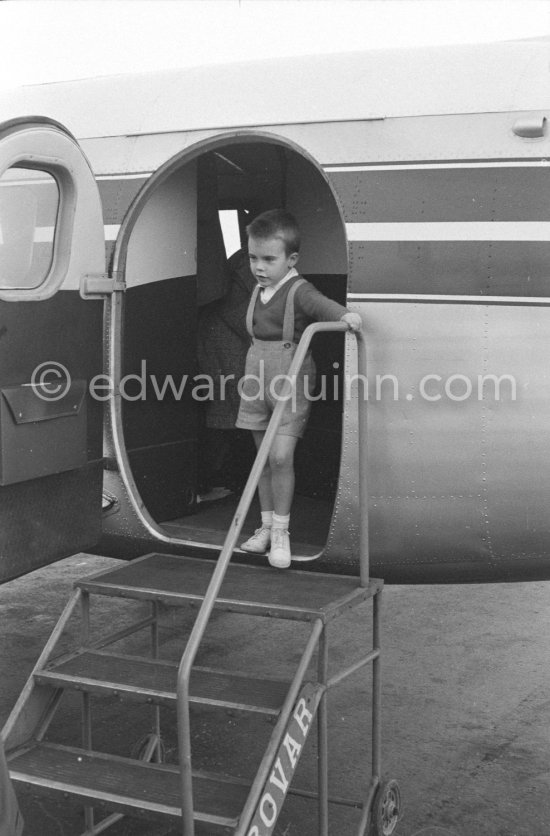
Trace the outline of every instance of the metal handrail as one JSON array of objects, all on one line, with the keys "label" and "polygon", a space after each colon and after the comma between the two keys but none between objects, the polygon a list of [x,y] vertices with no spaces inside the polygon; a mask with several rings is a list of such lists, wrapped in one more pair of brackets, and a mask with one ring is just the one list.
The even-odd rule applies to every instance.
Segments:
[{"label": "metal handrail", "polygon": [[[272,415],[230,526],[204,598],[179,665],[177,683],[178,748],[179,752],[182,811],[182,836],[194,836],[194,814],[193,803],[189,698],[189,688],[191,671],[232,555],[267,459],[274,438],[278,429],[286,403],[285,397],[290,394],[290,381],[301,368],[313,336],[321,332],[349,332],[355,334],[357,341],[358,373],[366,382],[366,345],[361,331],[352,331],[346,322],[315,322],[305,329],[284,382],[284,387]],[[360,581],[362,586],[368,585],[368,515],[360,513]],[[359,503],[367,499],[366,467],[364,467],[363,456],[359,456]],[[366,443],[366,410],[359,399],[359,449]]]}]

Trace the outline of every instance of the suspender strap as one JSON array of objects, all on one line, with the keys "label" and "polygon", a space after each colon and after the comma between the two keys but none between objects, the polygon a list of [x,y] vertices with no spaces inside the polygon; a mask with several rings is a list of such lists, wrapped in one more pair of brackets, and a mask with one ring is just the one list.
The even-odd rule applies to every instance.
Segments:
[{"label": "suspender strap", "polygon": [[257,284],[252,293],[247,311],[246,318],[246,329],[252,339],[254,337],[253,330],[253,316],[256,303],[261,288],[259,284]]},{"label": "suspender strap", "polygon": [[285,308],[282,337],[282,342],[294,342],[294,327],[295,319],[294,300],[295,294],[300,285],[304,284],[306,280],[301,277],[294,282],[288,293]]}]

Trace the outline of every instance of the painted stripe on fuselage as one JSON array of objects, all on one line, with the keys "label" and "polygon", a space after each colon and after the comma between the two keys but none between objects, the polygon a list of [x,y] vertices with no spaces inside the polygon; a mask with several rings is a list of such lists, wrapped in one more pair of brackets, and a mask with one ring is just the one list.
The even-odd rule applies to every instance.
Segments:
[{"label": "painted stripe on fuselage", "polygon": [[[514,236],[497,230],[484,231],[483,226],[466,228],[462,232],[458,226],[445,228],[438,226],[443,223],[461,224],[466,223],[537,223],[550,219],[550,166],[489,166],[485,165],[477,168],[467,166],[387,167],[379,167],[346,172],[336,171],[328,176],[341,202],[345,221],[354,224],[434,224],[433,231],[417,226],[417,240],[427,240],[427,236],[432,236],[432,240],[457,240],[457,238],[490,240],[491,234],[500,239],[516,240]],[[380,227],[377,240],[385,240],[391,233]],[[404,227],[400,240],[409,240],[410,233]],[[538,235],[534,227],[527,233]],[[362,233],[358,230],[355,239]]]},{"label": "painted stripe on fuselage", "polygon": [[366,293],[348,293],[347,298],[347,303],[396,302],[404,302],[428,304],[433,303],[490,305],[498,304],[513,305],[525,305],[550,306],[550,297],[480,296],[459,296],[435,294],[410,294],[402,293],[398,294]]},{"label": "painted stripe on fuselage", "polygon": [[153,172],[151,171],[143,171],[145,172],[123,173],[101,174],[96,177],[97,181],[110,181],[139,180],[147,180]]},{"label": "painted stripe on fuselage", "polygon": [[548,266],[550,262],[550,241],[442,241],[396,240],[392,241],[352,241],[349,246],[350,258],[350,270],[348,288],[351,293],[446,295],[457,296],[480,296],[541,297],[550,296],[550,280]]},{"label": "painted stripe on fuselage", "polygon": [[368,164],[370,163],[351,165],[327,165],[323,167],[325,172],[329,173],[338,172],[392,171],[421,170],[466,169],[507,168],[542,168],[550,166],[550,162],[546,157],[538,160],[522,160],[462,161],[455,162],[441,161],[436,161],[409,163]]},{"label": "painted stripe on fuselage", "polygon": [[104,229],[105,231],[105,241],[115,241],[118,235],[119,229],[120,231],[121,224],[112,224],[110,225],[105,225]]},{"label": "painted stripe on fuselage", "polygon": [[[401,223],[375,224],[351,223],[346,225],[348,241],[500,241],[550,241],[550,222],[506,222],[502,223],[494,222],[481,223],[477,222],[449,223],[419,223],[405,224]],[[39,227],[35,232],[34,241],[39,242],[51,241],[53,237],[53,227]],[[105,224],[104,228],[106,240],[116,240],[121,224]]]},{"label": "painted stripe on fuselage", "polygon": [[[54,233],[54,226],[48,226],[46,227],[37,227],[35,230],[33,239],[34,243],[50,243],[53,241]],[[121,224],[114,224],[112,225],[104,225],[104,233],[106,241],[112,241],[116,240]]]},{"label": "painted stripe on fuselage", "polygon": [[346,223],[348,240],[353,241],[550,241],[550,222],[542,221],[537,222],[529,221],[506,222],[494,221],[482,222],[477,221],[447,222]]}]

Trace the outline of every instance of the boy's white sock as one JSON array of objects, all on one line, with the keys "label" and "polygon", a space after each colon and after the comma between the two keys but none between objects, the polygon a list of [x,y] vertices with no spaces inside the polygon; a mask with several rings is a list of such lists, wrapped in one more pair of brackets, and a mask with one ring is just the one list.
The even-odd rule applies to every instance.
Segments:
[{"label": "boy's white sock", "polygon": [[289,527],[290,515],[278,515],[275,513],[273,513],[272,522],[274,528],[280,528],[288,531]]},{"label": "boy's white sock", "polygon": [[271,528],[273,521],[273,511],[262,511],[261,514],[262,528]]}]

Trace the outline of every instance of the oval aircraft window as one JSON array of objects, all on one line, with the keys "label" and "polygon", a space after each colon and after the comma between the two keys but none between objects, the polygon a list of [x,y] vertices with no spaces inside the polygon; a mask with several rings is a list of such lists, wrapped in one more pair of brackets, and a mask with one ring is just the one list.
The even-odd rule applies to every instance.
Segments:
[{"label": "oval aircraft window", "polygon": [[0,289],[28,290],[35,289],[42,285],[48,277],[53,260],[56,224],[59,207],[59,190],[55,178],[46,171],[13,167],[6,170],[0,178]]}]

